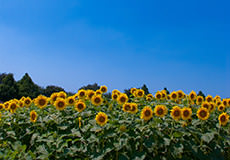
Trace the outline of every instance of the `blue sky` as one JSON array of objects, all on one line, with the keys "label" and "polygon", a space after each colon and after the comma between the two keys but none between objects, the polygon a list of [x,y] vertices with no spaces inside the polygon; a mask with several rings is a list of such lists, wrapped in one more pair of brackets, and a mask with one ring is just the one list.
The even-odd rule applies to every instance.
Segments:
[{"label": "blue sky", "polygon": [[61,86],[68,91],[75,91],[83,85],[96,82],[101,85],[107,85],[109,90],[116,89],[121,90],[132,87],[140,87],[145,83],[149,89],[153,93],[166,87],[171,91],[181,89],[188,93],[192,90],[197,91],[202,90],[205,94],[218,95],[225,97],[230,97],[230,29],[230,12],[229,8],[230,2],[226,1],[215,1],[181,0],[173,1],[169,0],[155,1],[151,0],[147,1],[124,1],[118,0],[114,1],[60,0],[0,0],[0,72],[13,73],[18,81],[27,71],[36,84],[44,87],[51,84]]}]

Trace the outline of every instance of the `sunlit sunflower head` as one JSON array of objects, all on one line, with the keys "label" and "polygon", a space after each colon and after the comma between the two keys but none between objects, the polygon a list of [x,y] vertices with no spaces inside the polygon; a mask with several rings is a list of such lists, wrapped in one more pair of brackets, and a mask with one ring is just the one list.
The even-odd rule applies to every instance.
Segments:
[{"label": "sunlit sunflower head", "polygon": [[173,119],[177,121],[180,120],[181,116],[181,108],[178,106],[174,106],[172,109],[170,114]]},{"label": "sunlit sunflower head", "polygon": [[162,93],[159,91],[157,91],[155,95],[155,97],[158,101],[159,100],[162,98]]},{"label": "sunlit sunflower head", "polygon": [[102,99],[101,95],[97,95],[97,94],[93,96],[91,100],[92,104],[96,106],[100,106],[103,102],[103,97]]},{"label": "sunlit sunflower head", "polygon": [[216,103],[217,107],[218,106],[222,104],[222,101],[221,100],[217,100]]},{"label": "sunlit sunflower head", "polygon": [[103,112],[99,112],[96,116],[96,118],[95,119],[98,125],[103,126],[107,123],[108,119],[108,116]]},{"label": "sunlit sunflower head", "polygon": [[228,99],[223,99],[222,101],[223,105],[225,105],[226,108],[228,105]]},{"label": "sunlit sunflower head", "polygon": [[131,103],[131,108],[130,113],[134,114],[138,112],[138,105],[135,103]]},{"label": "sunlit sunflower head", "polygon": [[218,118],[219,122],[220,125],[224,126],[228,123],[229,119],[229,115],[228,114],[224,112],[225,113],[220,114]]},{"label": "sunlit sunflower head", "polygon": [[18,102],[18,106],[21,108],[25,106],[24,102],[25,101],[21,100]]},{"label": "sunlit sunflower head", "polygon": [[210,110],[209,108],[210,112],[212,112],[216,110],[216,104],[214,102],[210,102],[209,104],[210,106]]},{"label": "sunlit sunflower head", "polygon": [[148,101],[152,101],[154,97],[153,96],[152,94],[148,94],[147,96],[146,94],[146,100]]},{"label": "sunlit sunflower head", "polygon": [[226,108],[225,105],[222,104],[218,106],[218,111],[223,112],[225,109]]},{"label": "sunlit sunflower head", "polygon": [[210,114],[209,115],[209,110],[206,108],[202,107],[198,109],[197,113],[197,117],[202,120],[207,120],[208,119]]},{"label": "sunlit sunflower head", "polygon": [[197,106],[198,105],[202,104],[202,103],[204,100],[205,99],[201,96],[197,96],[196,101]]},{"label": "sunlit sunflower head", "polygon": [[135,88],[132,88],[131,87],[130,92],[133,96],[134,94],[137,89]]},{"label": "sunlit sunflower head", "polygon": [[10,102],[8,101],[4,103],[4,108],[5,110],[9,110],[10,109],[9,106]]},{"label": "sunlit sunflower head", "polygon": [[191,119],[192,113],[192,112],[191,108],[187,107],[186,107],[182,109],[182,118],[183,120],[187,120]]},{"label": "sunlit sunflower head", "polygon": [[181,90],[179,90],[178,92],[177,90],[178,99],[183,99],[185,97],[185,93]]},{"label": "sunlit sunflower head", "polygon": [[135,96],[139,98],[140,98],[144,97],[145,93],[144,94],[144,90],[140,89],[137,89],[135,92]]},{"label": "sunlit sunflower head", "polygon": [[162,90],[161,93],[162,96],[161,99],[166,99],[167,98],[167,94],[166,90]]},{"label": "sunlit sunflower head", "polygon": [[55,104],[54,103],[58,97],[58,93],[56,92],[55,92],[51,94],[50,99],[51,104]]},{"label": "sunlit sunflower head", "polygon": [[17,108],[18,108],[18,106],[16,102],[15,101],[11,101],[13,102],[10,102],[9,107],[11,113],[15,113]]},{"label": "sunlit sunflower head", "polygon": [[86,105],[83,101],[80,101],[76,102],[75,106],[75,110],[79,111],[77,112],[82,112],[86,107]]},{"label": "sunlit sunflower head", "polygon": [[96,90],[95,93],[97,95],[101,95],[103,92],[100,90]]},{"label": "sunlit sunflower head", "polygon": [[34,102],[36,106],[40,108],[41,109],[42,109],[47,106],[48,102],[48,98],[46,96],[40,95],[35,99],[35,101]]},{"label": "sunlit sunflower head", "polygon": [[216,101],[217,99],[221,100],[221,97],[218,95],[217,94],[214,98]]},{"label": "sunlit sunflower head", "polygon": [[118,90],[116,89],[115,88],[112,92],[112,94],[117,93],[119,95],[122,93]]},{"label": "sunlit sunflower head", "polygon": [[61,98],[57,98],[57,99],[54,104],[54,106],[55,106],[57,110],[64,110],[66,107],[66,103],[65,99]]},{"label": "sunlit sunflower head", "polygon": [[153,112],[151,108],[152,107],[146,106],[141,110],[141,114],[140,118],[145,120],[146,121],[150,120],[151,119],[153,115]]},{"label": "sunlit sunflower head", "polygon": [[34,123],[37,121],[37,116],[38,118],[36,111],[32,110],[30,113],[30,121]]},{"label": "sunlit sunflower head", "polygon": [[117,100],[118,96],[120,96],[116,93],[112,93],[112,98],[113,100]]},{"label": "sunlit sunflower head", "polygon": [[87,95],[86,90],[82,89],[80,89],[77,94],[78,94],[78,98],[80,99],[84,99],[86,96]]},{"label": "sunlit sunflower head", "polygon": [[178,96],[178,95],[176,91],[172,91],[174,92],[171,92],[170,97],[171,100],[177,100]]},{"label": "sunlit sunflower head", "polygon": [[130,112],[131,108],[131,104],[129,103],[124,103],[122,107],[122,110],[125,112]]},{"label": "sunlit sunflower head", "polygon": [[210,109],[210,104],[208,102],[204,101],[201,106],[204,108],[208,109],[209,111]]},{"label": "sunlit sunflower head", "polygon": [[119,104],[123,104],[127,102],[128,100],[128,96],[126,94],[122,93],[123,94],[120,94],[117,100]]},{"label": "sunlit sunflower head", "polygon": [[73,106],[75,103],[75,97],[73,96],[69,96],[66,100],[67,105],[69,106]]},{"label": "sunlit sunflower head", "polygon": [[67,96],[67,95],[64,91],[60,91],[59,93],[58,91],[58,97],[61,98],[65,99]]},{"label": "sunlit sunflower head", "polygon": [[103,85],[105,86],[101,86],[100,88],[100,90],[102,93],[106,93],[108,89],[107,90],[107,86]]},{"label": "sunlit sunflower head", "polygon": [[29,107],[31,105],[32,101],[30,97],[26,97],[24,100],[24,103],[26,107]]},{"label": "sunlit sunflower head", "polygon": [[189,95],[189,98],[192,102],[193,101],[196,99],[197,94],[192,90]]},{"label": "sunlit sunflower head", "polygon": [[208,102],[212,102],[213,101],[213,97],[210,95],[209,95],[205,97],[205,100]]},{"label": "sunlit sunflower head", "polygon": [[90,101],[91,100],[95,93],[95,91],[91,90],[87,90],[87,97]]},{"label": "sunlit sunflower head", "polygon": [[4,108],[4,104],[0,103],[0,110],[3,110]]},{"label": "sunlit sunflower head", "polygon": [[165,105],[157,105],[156,107],[155,105],[154,111],[155,115],[162,118],[163,117],[168,113],[168,110]]}]

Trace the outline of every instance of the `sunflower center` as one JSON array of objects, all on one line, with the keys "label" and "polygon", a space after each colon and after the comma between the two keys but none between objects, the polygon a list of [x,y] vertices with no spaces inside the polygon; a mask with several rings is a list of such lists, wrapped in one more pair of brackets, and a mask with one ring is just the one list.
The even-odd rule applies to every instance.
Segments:
[{"label": "sunflower center", "polygon": [[102,100],[98,97],[95,98],[95,103],[100,103],[101,101]]},{"label": "sunflower center", "polygon": [[25,103],[28,104],[30,103],[30,100],[25,100]]},{"label": "sunflower center", "polygon": [[204,104],[203,107],[207,109],[209,109],[209,105],[208,104]]},{"label": "sunflower center", "polygon": [[172,98],[175,99],[176,98],[176,94],[172,94]]},{"label": "sunflower center", "polygon": [[146,110],[144,113],[145,116],[147,117],[151,115],[151,114],[150,110]]},{"label": "sunflower center", "polygon": [[72,99],[70,99],[69,102],[71,104],[75,101]]},{"label": "sunflower center", "polygon": [[80,110],[84,108],[83,104],[79,103],[78,106],[78,107]]},{"label": "sunflower center", "polygon": [[211,102],[212,98],[208,97],[207,100],[207,102]]},{"label": "sunflower center", "polygon": [[85,95],[85,93],[83,92],[81,92],[79,93],[80,97],[86,96]]},{"label": "sunflower center", "polygon": [[106,88],[102,87],[104,88],[101,88],[101,91],[104,92],[106,91]]},{"label": "sunflower center", "polygon": [[224,103],[222,104],[227,105],[227,102],[225,101],[222,102]]},{"label": "sunflower center", "polygon": [[11,107],[12,110],[16,109],[16,105],[14,104],[12,104]]},{"label": "sunflower center", "polygon": [[184,117],[188,117],[189,115],[189,111],[187,110],[186,109],[183,113]]},{"label": "sunflower center", "polygon": [[157,110],[157,113],[160,115],[164,114],[163,113],[163,109],[161,108]]},{"label": "sunflower center", "polygon": [[162,95],[158,94],[155,96],[159,99],[162,97],[160,96]]},{"label": "sunflower center", "polygon": [[225,122],[226,121],[226,117],[225,116],[221,116],[220,120],[221,122]]},{"label": "sunflower center", "polygon": [[32,120],[35,120],[36,119],[36,115],[33,113],[31,116]]},{"label": "sunflower center", "polygon": [[129,111],[131,109],[130,105],[126,105],[125,108],[126,111]]},{"label": "sunflower center", "polygon": [[218,107],[221,109],[219,110],[223,110],[224,109],[223,106]]},{"label": "sunflower center", "polygon": [[132,106],[131,112],[132,110],[133,112],[136,110],[136,106]]},{"label": "sunflower center", "polygon": [[182,98],[183,94],[179,92],[178,95],[179,98]]},{"label": "sunflower center", "polygon": [[190,95],[191,99],[192,99],[196,96],[193,94]]},{"label": "sunflower center", "polygon": [[58,104],[59,109],[60,108],[63,108],[64,106],[64,102],[60,101]]},{"label": "sunflower center", "polygon": [[201,111],[200,112],[200,116],[203,118],[207,116],[207,112],[203,110]]},{"label": "sunflower center", "polygon": [[178,117],[179,115],[180,117],[180,112],[181,111],[178,110],[174,111],[174,116]]},{"label": "sunflower center", "polygon": [[198,98],[198,102],[202,102],[202,98]]},{"label": "sunflower center", "polygon": [[142,92],[138,92],[138,95],[141,96],[144,94]]},{"label": "sunflower center", "polygon": [[40,99],[39,101],[39,105],[43,106],[44,104],[45,106],[46,101],[44,99]]},{"label": "sunflower center", "polygon": [[124,103],[126,100],[126,98],[125,97],[122,97],[121,96],[120,101]]},{"label": "sunflower center", "polygon": [[116,99],[118,97],[115,93],[115,95],[113,95],[113,98]]},{"label": "sunflower center", "polygon": [[100,116],[99,119],[99,121],[103,123],[104,121],[105,123],[105,117],[104,116]]}]

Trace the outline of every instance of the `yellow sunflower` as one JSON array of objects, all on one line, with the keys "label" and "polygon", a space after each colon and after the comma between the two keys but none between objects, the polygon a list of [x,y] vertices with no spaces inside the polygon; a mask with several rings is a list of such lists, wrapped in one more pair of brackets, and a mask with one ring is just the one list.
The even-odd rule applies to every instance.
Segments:
[{"label": "yellow sunflower", "polygon": [[10,105],[9,101],[8,101],[4,103],[4,108],[5,110],[9,110],[9,103]]},{"label": "yellow sunflower", "polygon": [[91,90],[87,90],[87,97],[90,101],[91,100],[95,93],[95,91]]},{"label": "yellow sunflower", "polygon": [[209,104],[210,106],[210,110],[209,108],[210,112],[214,112],[212,111],[216,110],[216,104],[214,102],[210,102]]},{"label": "yellow sunflower", "polygon": [[183,99],[185,97],[185,93],[181,90],[179,90],[178,92],[177,90],[178,99]]},{"label": "yellow sunflower", "polygon": [[182,118],[183,120],[187,120],[191,119],[192,113],[192,112],[191,108],[187,107],[186,107],[181,110],[182,112]]},{"label": "yellow sunflower", "polygon": [[26,97],[24,100],[24,103],[26,107],[29,107],[31,105],[32,101],[30,97]]},{"label": "yellow sunflower", "polygon": [[18,108],[18,106],[16,102],[15,101],[11,101],[13,102],[10,102],[9,107],[11,113],[15,113],[17,108]]},{"label": "yellow sunflower", "polygon": [[205,99],[201,96],[197,96],[196,101],[197,106],[198,105],[202,104],[202,103],[204,100]]},{"label": "yellow sunflower", "polygon": [[35,121],[36,123],[37,117],[38,117],[36,112],[33,110],[30,112],[30,121],[34,123]]},{"label": "yellow sunflower", "polygon": [[145,93],[144,94],[144,90],[140,89],[137,89],[135,92],[135,97],[141,98],[144,97]]},{"label": "yellow sunflower", "polygon": [[96,90],[95,93],[97,95],[101,95],[102,93],[102,91],[100,90]]},{"label": "yellow sunflower", "polygon": [[228,100],[227,99],[223,99],[222,102],[225,106],[226,108],[228,105]]},{"label": "yellow sunflower", "polygon": [[106,93],[108,89],[107,88],[105,85],[100,87],[100,91],[103,93]]},{"label": "yellow sunflower", "polygon": [[145,120],[146,121],[147,121],[151,119],[153,115],[153,112],[151,108],[152,107],[146,106],[142,109],[140,118]]},{"label": "yellow sunflower", "polygon": [[73,96],[69,96],[66,100],[67,105],[69,106],[73,106],[75,103],[75,97]]},{"label": "yellow sunflower", "polygon": [[108,119],[108,116],[103,112],[99,112],[96,116],[95,121],[96,119],[97,124],[101,125],[99,126],[103,126],[107,123]]},{"label": "yellow sunflower", "polygon": [[4,109],[5,108],[4,104],[0,103],[0,110]]},{"label": "yellow sunflower", "polygon": [[222,104],[218,106],[218,111],[219,111],[223,112],[225,109],[225,105]]},{"label": "yellow sunflower", "polygon": [[148,94],[147,96],[146,94],[146,100],[149,101],[153,100],[153,95],[152,94]]},{"label": "yellow sunflower", "polygon": [[209,110],[206,108],[202,107],[198,109],[197,113],[197,117],[202,120],[207,120],[209,117]]},{"label": "yellow sunflower", "polygon": [[112,92],[112,94],[117,93],[119,95],[120,95],[120,91],[116,89],[115,88]]},{"label": "yellow sunflower", "polygon": [[75,105],[75,110],[79,111],[77,112],[81,112],[86,108],[86,104],[82,101],[78,101]]},{"label": "yellow sunflower", "polygon": [[189,95],[189,99],[192,101],[194,101],[196,98],[197,94],[193,91],[191,91]]},{"label": "yellow sunflower", "polygon": [[216,103],[217,107],[218,106],[222,104],[222,101],[221,100],[217,100]]},{"label": "yellow sunflower", "polygon": [[119,104],[123,104],[127,102],[128,100],[128,96],[126,94],[122,93],[123,94],[120,94],[117,100]]},{"label": "yellow sunflower", "polygon": [[206,102],[203,102],[201,106],[204,108],[208,109],[209,110],[210,110],[210,106],[211,107],[209,103],[205,101]]},{"label": "yellow sunflower", "polygon": [[162,98],[162,93],[158,91],[157,91],[155,95],[155,97],[158,101],[159,100]]},{"label": "yellow sunflower", "polygon": [[55,92],[51,94],[50,99],[51,104],[55,104],[54,103],[58,97],[58,93],[56,92]]},{"label": "yellow sunflower", "polygon": [[35,101],[34,102],[36,106],[40,108],[41,109],[42,109],[47,106],[48,102],[48,98],[46,96],[40,95],[35,99]]},{"label": "yellow sunflower", "polygon": [[130,112],[131,108],[131,104],[129,103],[124,103],[122,109],[124,112]]},{"label": "yellow sunflower", "polygon": [[134,94],[137,89],[135,88],[132,88],[131,87],[130,92],[133,96]]},{"label": "yellow sunflower", "polygon": [[173,119],[177,121],[180,120],[181,116],[181,108],[178,106],[174,106],[172,109],[170,114]]},{"label": "yellow sunflower", "polygon": [[67,95],[64,91],[60,91],[59,93],[58,91],[58,97],[61,98],[65,99],[67,96]]},{"label": "yellow sunflower", "polygon": [[87,95],[86,90],[82,89],[80,89],[77,94],[79,99],[84,99],[86,96]]},{"label": "yellow sunflower", "polygon": [[163,117],[168,113],[168,110],[165,105],[157,105],[156,107],[155,105],[154,111],[155,115],[162,118]]},{"label": "yellow sunflower", "polygon": [[170,99],[175,101],[176,99],[177,101],[178,95],[176,91],[172,91],[174,92],[171,92],[170,97]]},{"label": "yellow sunflower", "polygon": [[229,115],[227,113],[224,113],[220,114],[218,118],[219,122],[220,125],[224,126],[228,123],[229,119]]},{"label": "yellow sunflower", "polygon": [[100,106],[103,102],[103,97],[102,99],[101,95],[94,95],[91,100],[92,104],[96,106]]},{"label": "yellow sunflower", "polygon": [[20,108],[24,107],[24,101],[22,100],[21,99],[18,103],[19,107],[22,107]]},{"label": "yellow sunflower", "polygon": [[112,98],[113,100],[117,100],[118,96],[120,96],[116,93],[112,93]]},{"label": "yellow sunflower", "polygon": [[131,108],[130,113],[134,114],[138,112],[138,105],[135,103],[131,103]]},{"label": "yellow sunflower", "polygon": [[57,110],[64,110],[66,106],[66,102],[65,99],[61,98],[57,98],[57,99],[54,104],[54,106],[55,106]]},{"label": "yellow sunflower", "polygon": [[161,99],[166,99],[167,98],[167,94],[166,90],[162,90],[161,93],[162,96]]},{"label": "yellow sunflower", "polygon": [[213,97],[210,95],[209,95],[205,97],[205,100],[208,102],[212,102],[213,101]]}]

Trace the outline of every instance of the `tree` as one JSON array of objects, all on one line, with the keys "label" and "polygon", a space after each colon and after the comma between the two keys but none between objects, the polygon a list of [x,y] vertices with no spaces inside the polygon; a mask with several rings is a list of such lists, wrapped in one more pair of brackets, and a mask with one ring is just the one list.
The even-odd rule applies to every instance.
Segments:
[{"label": "tree", "polygon": [[26,96],[26,97],[28,96],[32,98],[34,98],[38,96],[38,95],[42,93],[42,88],[35,84],[32,80],[28,74],[27,72],[22,78],[22,79],[17,82],[18,87],[19,91],[19,97]]},{"label": "tree", "polygon": [[145,95],[149,94],[149,91],[146,85],[144,84],[141,88],[143,91],[144,89]]},{"label": "tree", "polygon": [[0,100],[5,101],[7,101],[13,98],[17,98],[19,97],[18,92],[18,87],[15,80],[13,76],[13,74],[9,73],[11,74],[5,74],[3,77],[1,73],[0,93]]},{"label": "tree", "polygon": [[201,97],[205,98],[205,96],[203,92],[201,91],[199,91],[197,95],[198,96],[203,96]]},{"label": "tree", "polygon": [[65,91],[63,88],[57,86],[51,85],[47,86],[43,91],[43,94],[48,97],[50,97],[52,93],[56,92]]},{"label": "tree", "polygon": [[84,87],[79,88],[79,90],[82,89],[87,90],[87,89],[96,91],[97,90],[101,87],[96,83],[93,84],[89,84],[86,86],[82,86]]},{"label": "tree", "polygon": [[170,93],[166,87],[164,89],[169,96]]}]

